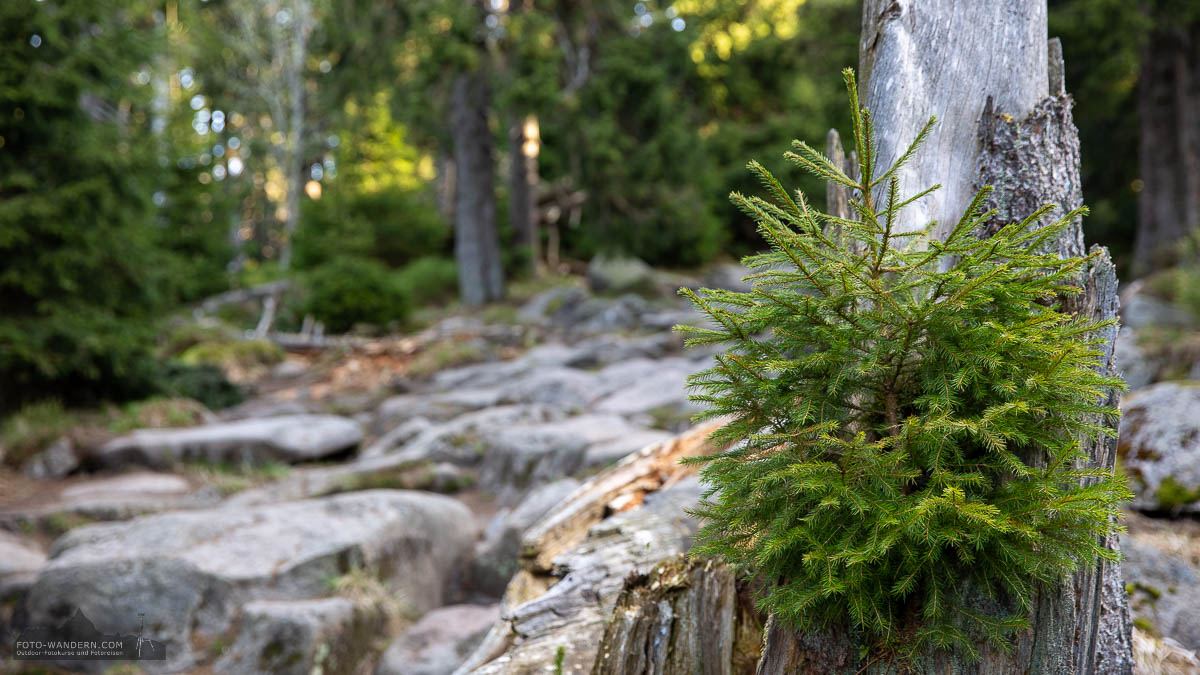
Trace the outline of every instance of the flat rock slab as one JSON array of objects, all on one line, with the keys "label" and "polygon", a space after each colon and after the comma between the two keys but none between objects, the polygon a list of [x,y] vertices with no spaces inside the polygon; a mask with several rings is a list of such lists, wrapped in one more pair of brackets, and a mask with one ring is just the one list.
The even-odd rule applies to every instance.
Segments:
[{"label": "flat rock slab", "polygon": [[377,448],[372,456],[394,454],[411,461],[428,460],[466,465],[477,465],[488,447],[489,438],[498,431],[515,426],[543,424],[563,419],[566,413],[554,406],[538,405],[499,406],[461,415],[446,423],[434,426],[419,433],[402,446],[389,450]]},{"label": "flat rock slab", "polygon": [[608,393],[594,402],[591,407],[595,412],[612,413],[626,415],[649,414],[659,411],[682,412],[692,409],[692,405],[688,400],[687,377],[701,369],[695,362],[684,358],[672,357],[657,360],[639,359],[616,363],[605,368],[598,373],[604,384],[599,388]]},{"label": "flat rock slab", "polygon": [[329,593],[329,581],[357,569],[365,569],[395,591],[411,611],[423,612],[442,604],[445,591],[469,556],[477,535],[472,514],[462,503],[447,497],[425,493],[385,490],[373,490],[317,499],[255,507],[210,509],[146,516],[123,523],[85,526],[67,533],[54,544],[50,561],[28,593],[27,606],[31,623],[54,624],[80,608],[97,625],[122,629],[144,612],[148,636],[167,643],[170,669],[191,668],[204,656],[192,652],[193,638],[215,639],[229,630],[241,606],[250,601],[311,599]]},{"label": "flat rock slab", "polygon": [[1144,292],[1138,292],[1129,297],[1122,300],[1120,311],[1122,325],[1137,330],[1153,326],[1168,327],[1191,327],[1195,325],[1195,318],[1185,310],[1172,304],[1154,297]]},{"label": "flat rock slab", "polygon": [[60,488],[49,486],[36,502],[23,507],[0,509],[0,523],[11,528],[38,525],[53,528],[55,520],[63,517],[105,521],[126,519],[141,515],[166,511],[214,507],[220,502],[220,492],[215,488],[193,486],[187,479],[174,474],[140,471],[108,477],[100,477],[74,481]]},{"label": "flat rock slab", "polygon": [[495,429],[480,439],[484,449],[480,466],[480,486],[498,493],[503,501],[507,501],[533,487],[572,475],[588,467],[614,462],[647,445],[670,438],[668,433],[648,429],[632,424],[621,416],[585,414],[560,420],[537,424],[514,425]]},{"label": "flat rock slab", "polygon": [[213,672],[231,675],[308,675],[314,672],[337,675],[354,673],[365,655],[371,652],[372,641],[379,638],[385,626],[385,616],[378,608],[338,597],[295,601],[257,601],[244,604],[238,624],[238,635],[232,644],[212,666]]},{"label": "flat rock slab", "polygon": [[1130,485],[1135,494],[1134,508],[1151,511],[1178,510],[1185,512],[1200,512],[1200,385],[1164,382],[1127,394],[1123,401],[1118,447],[1121,463],[1130,478]]},{"label": "flat rock slab", "polygon": [[385,433],[419,418],[437,422],[443,422],[467,413],[498,405],[501,399],[498,390],[481,388],[419,394],[403,394],[391,397],[382,402],[376,412],[376,432]]},{"label": "flat rock slab", "polygon": [[134,495],[160,498],[185,494],[191,490],[191,485],[186,479],[174,474],[143,472],[137,472],[109,478],[88,481],[71,485],[60,491],[60,497],[67,500],[87,500],[104,499],[124,495]]},{"label": "flat rock slab", "polygon": [[375,671],[376,675],[451,675],[483,638],[500,615],[499,604],[488,605],[452,605],[437,609],[427,614],[390,645],[383,655]]},{"label": "flat rock slab", "polygon": [[31,585],[37,574],[47,564],[47,556],[37,543],[0,530],[0,600],[15,591]]},{"label": "flat rock slab", "polygon": [[1149,624],[1155,634],[1172,638],[1189,650],[1200,649],[1200,574],[1195,567],[1181,557],[1157,548],[1150,542],[1127,536],[1122,538],[1121,546],[1125,559],[1122,566],[1130,596],[1130,608],[1135,618]]},{"label": "flat rock slab", "polygon": [[360,425],[352,419],[331,415],[286,415],[275,417],[228,422],[188,428],[139,430],[104,444],[90,459],[102,468],[122,468],[133,465],[162,469],[175,467],[184,462],[198,462],[260,465],[272,462],[295,463],[320,459],[351,449],[361,442],[363,435]]}]

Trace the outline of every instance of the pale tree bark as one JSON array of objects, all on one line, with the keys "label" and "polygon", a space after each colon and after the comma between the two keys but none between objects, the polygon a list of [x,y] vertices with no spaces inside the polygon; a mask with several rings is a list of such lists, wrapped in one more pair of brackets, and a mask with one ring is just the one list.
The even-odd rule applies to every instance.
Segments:
[{"label": "pale tree bark", "polygon": [[313,0],[273,0],[266,2],[243,0],[228,7],[236,30],[222,36],[225,45],[240,56],[249,65],[247,77],[234,81],[240,95],[246,99],[261,101],[270,120],[270,129],[282,135],[282,141],[273,141],[269,154],[273,168],[280,172],[282,195],[275,200],[275,218],[282,226],[277,238],[280,268],[290,267],[292,244],[299,217],[300,196],[303,188],[304,137],[305,133],[304,75],[308,41],[315,24]]},{"label": "pale tree bark", "polygon": [[1139,194],[1138,230],[1135,241],[1133,271],[1137,274],[1146,274],[1165,264],[1171,264],[1177,256],[1175,247],[1179,240],[1200,227],[1200,37],[1200,21],[1191,21],[1180,24],[1161,10],[1142,54],[1142,65],[1138,81],[1138,106],[1140,119],[1139,170],[1142,188]]},{"label": "pale tree bark", "polygon": [[939,224],[934,234],[943,239],[973,194],[972,182],[978,150],[978,127],[987,96],[993,97],[995,108],[1019,119],[1027,115],[1048,92],[1045,0],[1022,2],[957,2],[953,0],[865,0],[860,45],[859,81],[862,104],[872,112],[878,145],[878,167],[889,167],[933,114],[940,120],[921,153],[899,173],[902,188],[913,193],[940,182],[944,188],[901,212],[900,230],[913,232],[935,219]]},{"label": "pale tree bark", "polygon": [[312,8],[310,0],[293,0],[290,8],[293,15],[290,22],[291,36],[287,43],[286,77],[289,105],[283,167],[285,172],[286,192],[285,202],[286,213],[280,245],[279,266],[286,271],[290,266],[293,241],[299,218],[300,202],[304,181],[304,156],[303,139],[305,128],[304,83],[304,73],[308,42],[313,26]]},{"label": "pale tree bark", "polygon": [[461,298],[467,306],[477,306],[503,297],[504,287],[495,210],[493,146],[488,121],[491,96],[486,73],[478,70],[457,75],[452,85],[450,120],[456,170],[455,191],[455,250]]},{"label": "pale tree bark", "polygon": [[443,144],[439,144],[435,157],[435,191],[438,213],[448,222],[454,222],[454,201],[455,195],[456,173],[451,151],[446,150]]}]

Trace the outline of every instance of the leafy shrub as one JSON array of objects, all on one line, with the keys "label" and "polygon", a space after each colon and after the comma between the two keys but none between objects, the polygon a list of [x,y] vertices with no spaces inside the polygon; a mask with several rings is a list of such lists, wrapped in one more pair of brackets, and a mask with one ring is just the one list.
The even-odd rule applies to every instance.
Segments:
[{"label": "leafy shrub", "polygon": [[306,276],[307,295],[305,310],[324,323],[329,332],[344,332],[360,323],[381,326],[406,319],[412,306],[412,294],[395,272],[377,261],[364,258],[341,257],[319,267]]},{"label": "leafy shrub", "polygon": [[222,370],[217,366],[210,364],[191,365],[175,361],[165,364],[160,379],[159,389],[167,395],[192,399],[198,401],[209,409],[216,410],[233,406],[245,400],[245,393],[240,387],[230,382]]},{"label": "leafy shrub", "polygon": [[399,283],[415,298],[422,304],[441,302],[455,298],[457,291],[457,269],[454,260],[435,257],[422,257],[408,264],[398,273]]},{"label": "leafy shrub", "polygon": [[[893,232],[894,217],[903,204],[894,168],[876,172],[867,113],[858,109],[852,72],[847,73],[862,180],[852,180],[816,151],[799,141],[789,158],[818,176],[857,191],[856,217],[839,221],[809,210],[802,195],[795,201],[763,167],[750,163],[774,201],[732,194],[733,201],[757,222],[772,251],[744,260],[756,273],[752,293],[681,290],[714,321],[713,328],[682,327],[692,345],[725,345],[714,367],[691,377],[695,400],[708,404],[707,417],[732,416],[713,437],[733,448],[705,459],[702,477],[710,486],[696,514],[706,520],[698,553],[725,555],[743,571],[771,581],[759,603],[789,625],[808,630],[848,625],[869,649],[907,661],[933,649],[953,650],[975,659],[979,639],[1003,648],[1027,625],[1036,589],[1065,580],[1077,568],[1118,557],[1101,543],[1117,530],[1118,507],[1131,496],[1123,481],[1106,470],[1076,467],[1087,460],[1080,443],[1114,433],[1100,422],[1119,414],[1102,401],[1121,381],[1096,372],[1100,325],[1044,302],[1078,290],[1070,285],[1089,260],[1038,253],[1039,246],[1069,226],[1080,210],[1046,226],[1038,225],[1048,206],[982,240],[973,233],[993,215],[980,212],[990,188],[980,191],[945,242],[910,245],[926,232]],[[885,185],[886,200],[877,205],[868,186]],[[928,125],[900,161],[909,157],[929,130]],[[992,609],[981,608],[979,597],[990,597]]]},{"label": "leafy shrub", "polygon": [[306,200],[302,221],[294,245],[297,267],[303,269],[320,267],[342,255],[376,259],[390,266],[397,267],[426,256],[435,256],[446,252],[450,245],[452,231],[438,213],[432,199],[423,192],[395,187],[373,192],[346,195],[332,188],[329,197],[318,201]]}]

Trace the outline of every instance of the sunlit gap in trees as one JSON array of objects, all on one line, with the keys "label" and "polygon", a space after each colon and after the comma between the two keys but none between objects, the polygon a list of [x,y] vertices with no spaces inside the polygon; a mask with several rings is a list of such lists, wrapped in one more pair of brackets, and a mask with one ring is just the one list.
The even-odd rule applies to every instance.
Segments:
[{"label": "sunlit gap in trees", "polygon": [[[651,27],[656,19],[655,12],[643,2],[637,2],[634,7],[634,15],[631,26],[631,34],[638,36],[642,30]],[[686,29],[686,20],[679,15],[679,10],[672,4],[662,11],[662,15],[674,31],[681,32]]]}]

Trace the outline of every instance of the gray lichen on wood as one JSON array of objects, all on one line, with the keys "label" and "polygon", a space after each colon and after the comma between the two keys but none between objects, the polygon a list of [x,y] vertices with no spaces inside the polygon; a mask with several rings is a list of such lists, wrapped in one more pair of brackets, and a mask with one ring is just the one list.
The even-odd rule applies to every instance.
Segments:
[{"label": "gray lichen on wood", "polygon": [[[990,118],[985,115],[979,126],[979,148],[973,190],[990,184],[994,190],[983,208],[998,210],[984,234],[988,235],[1008,223],[1021,220],[1047,203],[1060,207],[1043,219],[1045,225],[1083,204],[1079,167],[1080,151],[1078,134],[1073,123],[1070,98],[1066,96],[1044,98],[1025,116],[1019,120],[1007,112],[991,112]],[[1070,228],[1051,244],[1061,257],[1079,257],[1085,254],[1081,221],[1077,219]],[[993,108],[990,100],[984,110]]]}]

